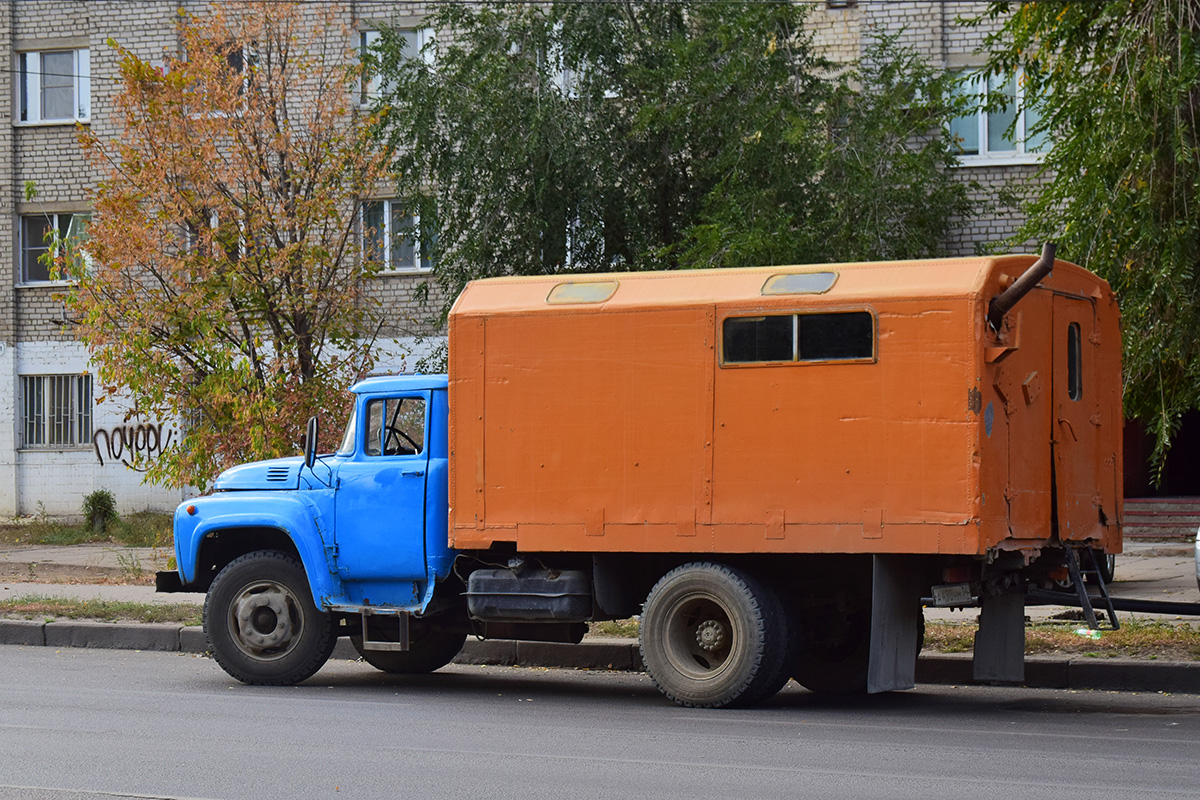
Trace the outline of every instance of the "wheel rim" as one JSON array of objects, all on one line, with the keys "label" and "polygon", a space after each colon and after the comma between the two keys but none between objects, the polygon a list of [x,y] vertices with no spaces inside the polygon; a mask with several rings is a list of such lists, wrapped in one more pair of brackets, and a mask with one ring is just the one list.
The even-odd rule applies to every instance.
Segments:
[{"label": "wheel rim", "polygon": [[742,636],[725,607],[709,594],[692,593],[678,599],[669,609],[665,653],[672,667],[684,676],[696,680],[710,680],[721,674],[733,660],[733,655],[741,644]]},{"label": "wheel rim", "polygon": [[246,655],[261,661],[272,661],[286,656],[302,639],[304,620],[299,598],[288,587],[273,581],[255,581],[240,590],[230,605],[229,618],[233,641]]}]

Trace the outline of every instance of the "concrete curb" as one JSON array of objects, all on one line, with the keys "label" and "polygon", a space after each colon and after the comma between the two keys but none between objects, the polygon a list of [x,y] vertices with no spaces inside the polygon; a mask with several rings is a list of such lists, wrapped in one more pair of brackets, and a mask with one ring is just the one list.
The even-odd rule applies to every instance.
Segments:
[{"label": "concrete curb", "polygon": [[[1117,690],[1200,694],[1200,662],[1170,662],[1123,659],[1071,658],[1028,656],[1024,685],[1033,688]],[[200,627],[165,624],[130,624],[81,621],[49,622],[0,619],[0,645],[127,649],[203,654],[207,652],[206,638]],[[637,643],[619,639],[600,639],[571,644],[494,640],[468,641],[454,663],[462,664],[639,671],[642,667]],[[971,654],[925,654],[918,660],[917,683],[973,685]],[[351,661],[359,656],[347,639],[340,639],[332,657]]]}]

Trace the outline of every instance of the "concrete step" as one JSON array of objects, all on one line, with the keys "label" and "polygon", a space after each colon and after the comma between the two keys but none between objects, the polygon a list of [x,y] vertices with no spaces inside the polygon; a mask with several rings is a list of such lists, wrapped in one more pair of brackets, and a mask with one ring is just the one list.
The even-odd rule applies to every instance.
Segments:
[{"label": "concrete step", "polygon": [[1124,536],[1131,539],[1184,540],[1192,540],[1200,526],[1200,498],[1192,497],[1172,498],[1126,498],[1124,505],[1123,528]]}]

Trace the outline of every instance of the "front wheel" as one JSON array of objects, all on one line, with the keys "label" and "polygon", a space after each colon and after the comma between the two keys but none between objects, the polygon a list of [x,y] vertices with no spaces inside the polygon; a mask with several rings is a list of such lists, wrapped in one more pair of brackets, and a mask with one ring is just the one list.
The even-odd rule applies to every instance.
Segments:
[{"label": "front wheel", "polygon": [[645,602],[640,627],[640,649],[647,673],[665,695],[684,706],[715,708],[755,704],[776,692],[786,680],[788,629],[780,600],[767,586],[740,570],[716,563],[692,563],[671,570],[654,586]]},{"label": "front wheel", "polygon": [[296,558],[277,551],[257,551],[237,558],[220,571],[206,596],[203,617],[209,648],[218,664],[233,677],[245,683],[260,685],[290,685],[304,680],[316,673],[328,659],[336,643],[332,615],[316,609],[302,564]]}]

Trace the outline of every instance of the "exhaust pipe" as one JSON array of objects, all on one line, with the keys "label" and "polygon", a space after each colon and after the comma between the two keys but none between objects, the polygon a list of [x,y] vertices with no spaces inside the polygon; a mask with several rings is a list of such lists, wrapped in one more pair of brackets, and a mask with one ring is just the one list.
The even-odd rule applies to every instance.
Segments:
[{"label": "exhaust pipe", "polygon": [[1006,314],[1047,275],[1051,272],[1055,260],[1056,244],[1051,241],[1043,244],[1042,254],[1010,287],[989,302],[988,321],[993,330],[999,331]]}]

